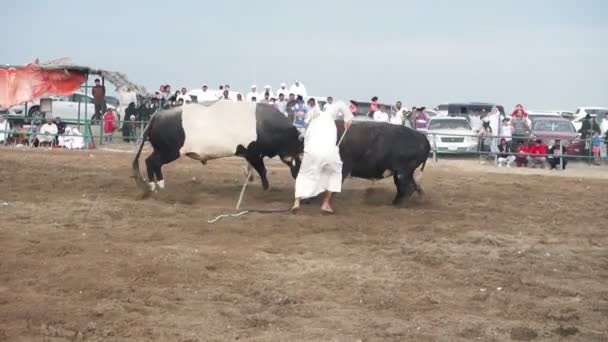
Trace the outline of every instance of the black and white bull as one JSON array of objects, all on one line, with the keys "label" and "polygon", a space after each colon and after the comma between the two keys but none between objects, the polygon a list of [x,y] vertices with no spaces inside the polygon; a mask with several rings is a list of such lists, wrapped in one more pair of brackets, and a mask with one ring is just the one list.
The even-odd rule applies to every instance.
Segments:
[{"label": "black and white bull", "polygon": [[[355,121],[347,131],[339,147],[341,157],[343,164],[343,180],[348,177],[352,177],[376,180],[393,176],[394,182],[398,191],[392,203],[397,206],[403,205],[405,200],[415,192],[422,193],[422,188],[414,177],[415,170],[420,166],[423,172],[431,148],[428,139],[421,133],[404,126],[368,121]],[[338,140],[344,134],[344,125],[342,121],[336,121]]]},{"label": "black and white bull", "polygon": [[[303,148],[298,131],[282,113],[272,106],[266,104],[246,102],[220,101],[209,105],[189,104],[156,113],[151,119],[143,134],[142,142],[132,164],[133,173],[137,184],[146,192],[164,188],[164,178],[161,170],[162,166],[176,160],[182,155],[198,160],[205,164],[210,160],[233,156],[244,157],[259,175],[264,189],[269,187],[266,169],[262,158],[267,157],[272,158],[278,155],[284,163],[290,167],[292,176],[296,175],[301,162],[299,156]],[[148,183],[145,183],[139,170],[139,157],[146,140],[150,140],[154,152],[145,160],[147,169]]]}]

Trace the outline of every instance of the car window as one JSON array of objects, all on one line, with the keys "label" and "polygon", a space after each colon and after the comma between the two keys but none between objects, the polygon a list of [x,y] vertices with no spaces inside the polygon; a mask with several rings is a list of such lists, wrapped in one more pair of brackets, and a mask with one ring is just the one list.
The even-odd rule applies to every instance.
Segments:
[{"label": "car window", "polygon": [[570,122],[558,120],[538,120],[533,123],[532,130],[537,131],[545,131],[558,132],[573,133],[576,131]]},{"label": "car window", "polygon": [[464,129],[469,130],[471,129],[469,123],[465,120],[431,120],[430,124],[429,125],[429,130],[446,129]]}]

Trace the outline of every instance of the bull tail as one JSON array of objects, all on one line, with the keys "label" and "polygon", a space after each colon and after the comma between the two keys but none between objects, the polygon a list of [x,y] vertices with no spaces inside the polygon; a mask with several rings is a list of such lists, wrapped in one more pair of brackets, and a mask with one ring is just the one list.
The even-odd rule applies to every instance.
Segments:
[{"label": "bull tail", "polygon": [[144,144],[149,137],[150,132],[154,119],[153,115],[142,134],[142,139],[136,154],[132,163],[132,171],[133,175],[132,176],[135,180],[137,188],[138,187],[145,192],[143,193],[146,194],[150,192],[150,189],[144,180],[141,174],[139,166],[139,158],[143,149]]}]

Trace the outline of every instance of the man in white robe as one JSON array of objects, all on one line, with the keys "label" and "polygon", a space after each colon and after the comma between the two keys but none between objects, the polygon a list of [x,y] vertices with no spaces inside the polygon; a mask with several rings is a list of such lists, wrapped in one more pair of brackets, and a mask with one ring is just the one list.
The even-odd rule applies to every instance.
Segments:
[{"label": "man in white robe", "polygon": [[47,143],[51,144],[55,141],[55,137],[58,133],[58,129],[55,123],[50,119],[48,119],[46,123],[42,125],[39,131],[39,133],[37,137],[40,145],[39,146]]},{"label": "man in white robe", "polygon": [[374,121],[381,122],[389,122],[389,116],[384,107],[385,106],[381,106],[379,109],[374,112],[373,117]]},{"label": "man in white robe", "polygon": [[246,101],[247,101],[251,102],[253,98],[257,98],[256,99],[258,102],[261,98],[260,94],[258,94],[256,85],[252,85],[250,88],[250,90],[247,94],[246,97]]},{"label": "man in white robe", "polygon": [[270,99],[274,98],[271,86],[269,85],[265,85],[264,88],[264,92],[261,94],[263,98],[266,92],[270,93],[269,94],[269,99]]},{"label": "man in white robe", "polygon": [[286,83],[282,82],[284,83],[281,83],[280,87],[277,91],[277,97],[281,95],[279,94],[283,94],[285,98],[287,98],[290,92],[289,91],[286,87]]},{"label": "man in white robe", "polygon": [[337,132],[335,121],[338,112],[342,113],[344,117],[345,133],[350,126],[353,116],[345,102],[340,101],[331,106],[329,110],[325,111],[313,110],[309,117],[310,121],[305,134],[303,160],[295,183],[295,200],[292,211],[299,209],[301,199],[314,197],[323,192],[325,193],[321,207],[323,213],[333,213],[331,201],[334,192],[341,192],[342,178],[342,163],[339,152],[339,148],[336,144],[337,140]]},{"label": "man in white robe", "polygon": [[290,93],[292,93],[297,96],[299,95],[303,97],[304,99],[308,96],[307,93],[305,86],[298,80],[296,80],[294,85],[292,85],[290,89]]},{"label": "man in white robe", "polygon": [[4,143],[7,142],[10,136],[11,129],[10,122],[6,119],[2,117],[0,117],[0,143]]}]

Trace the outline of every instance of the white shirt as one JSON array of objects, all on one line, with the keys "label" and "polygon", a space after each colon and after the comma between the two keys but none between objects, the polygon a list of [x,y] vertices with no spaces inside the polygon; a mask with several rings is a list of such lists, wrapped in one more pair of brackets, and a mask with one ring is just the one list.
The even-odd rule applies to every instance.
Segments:
[{"label": "white shirt", "polygon": [[387,113],[380,110],[378,110],[374,112],[373,117],[374,121],[383,122],[389,122],[389,117]]},{"label": "white shirt", "polygon": [[472,115],[469,118],[469,120],[471,127],[474,132],[478,132],[478,131],[482,130],[483,126],[483,122],[480,116]]},{"label": "white shirt", "polygon": [[306,100],[307,94],[307,92],[305,87],[301,82],[299,86],[295,85],[297,84],[292,85],[290,89],[290,93],[292,93],[297,96],[300,95]]},{"label": "white shirt", "polygon": [[50,124],[46,123],[42,125],[40,129],[40,133],[45,134],[55,135],[58,133],[58,129],[56,125],[53,123]]},{"label": "white shirt", "polygon": [[604,118],[601,123],[600,126],[601,134],[604,135],[605,135],[608,130],[608,119]]},{"label": "white shirt", "polygon": [[188,92],[188,95],[192,95],[197,97],[197,102],[202,102],[215,101],[217,98],[214,93],[208,90],[205,91],[201,89],[195,89]]},{"label": "white shirt", "polygon": [[501,139],[503,136],[507,141],[511,141],[512,139],[512,129],[511,125],[501,125],[500,130],[500,135]]},{"label": "white shirt", "polygon": [[287,116],[286,108],[287,106],[287,101],[285,100],[282,101],[278,100],[276,102],[275,100],[274,107],[276,108],[282,113],[286,116]]},{"label": "white shirt", "polygon": [[403,113],[403,109],[399,110],[395,113],[396,114],[390,116],[389,123],[397,125],[403,125],[404,117]]},{"label": "white shirt", "polygon": [[256,97],[256,101],[260,102],[259,101],[264,98],[262,97],[264,96],[260,96],[260,94],[256,92],[251,91],[247,93],[245,100],[248,101],[252,101],[252,98],[255,97]]}]

